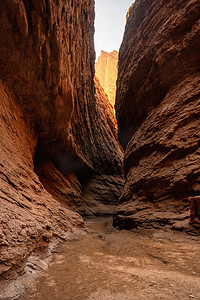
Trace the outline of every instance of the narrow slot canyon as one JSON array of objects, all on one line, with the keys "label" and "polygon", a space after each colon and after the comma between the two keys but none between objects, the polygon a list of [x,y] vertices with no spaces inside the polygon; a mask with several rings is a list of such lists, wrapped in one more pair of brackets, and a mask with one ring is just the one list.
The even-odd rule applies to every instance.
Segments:
[{"label": "narrow slot canyon", "polygon": [[[200,4],[198,0],[180,0],[158,1],[141,0],[120,2],[112,0],[108,3],[103,0],[1,0],[0,7],[0,300],[26,299],[33,300],[111,300],[200,299],[200,132]],[[121,47],[112,45],[119,31],[123,33]],[[111,45],[110,50],[104,47],[103,40]],[[115,15],[115,23],[108,20]],[[124,14],[124,24],[121,19]]]}]

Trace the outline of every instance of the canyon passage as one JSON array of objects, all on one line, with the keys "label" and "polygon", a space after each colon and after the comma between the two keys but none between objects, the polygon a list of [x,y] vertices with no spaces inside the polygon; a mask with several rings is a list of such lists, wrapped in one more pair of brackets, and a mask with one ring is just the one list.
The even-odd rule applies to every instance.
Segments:
[{"label": "canyon passage", "polygon": [[[200,299],[199,280],[200,184],[200,4],[198,0],[175,0],[163,1],[136,0],[128,10],[123,40],[119,52],[102,52],[97,62],[95,74],[94,23],[95,0],[72,0],[68,1],[48,0],[1,0],[0,9],[0,299],[175,299]],[[107,75],[103,74],[103,65]]]},{"label": "canyon passage", "polygon": [[37,282],[37,291],[31,296],[27,298],[31,300],[35,299],[40,300],[45,299],[49,300],[54,299],[75,299],[104,300],[163,299],[199,299],[200,291],[199,279],[200,273],[200,248],[199,239],[195,237],[191,238],[181,233],[152,230],[145,232],[132,232],[124,230],[120,231],[112,228],[112,218],[86,219],[85,224],[92,230],[90,234],[84,236],[70,241],[64,244],[60,253],[56,254],[56,259],[49,269]]}]

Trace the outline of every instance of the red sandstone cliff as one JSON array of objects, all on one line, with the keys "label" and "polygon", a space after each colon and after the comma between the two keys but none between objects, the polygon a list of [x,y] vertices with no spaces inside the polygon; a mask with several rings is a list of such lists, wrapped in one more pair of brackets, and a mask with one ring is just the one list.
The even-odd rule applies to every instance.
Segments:
[{"label": "red sandstone cliff", "polygon": [[114,50],[113,52],[109,53],[106,52],[102,50],[97,62],[95,64],[95,73],[99,80],[104,90],[107,95],[110,102],[113,106],[113,108],[115,104],[116,88],[116,84],[118,69],[118,52]]},{"label": "red sandstone cliff", "polygon": [[117,83],[116,111],[119,127],[119,137],[125,149],[125,171],[126,183],[120,200],[121,205],[115,213],[114,224],[127,228],[140,227],[161,227],[165,225],[182,230],[189,222],[188,196],[200,194],[200,136],[199,131],[200,123],[200,4],[198,0],[174,1],[159,1],[137,0],[129,11],[123,42],[119,54],[119,71]]},{"label": "red sandstone cliff", "polygon": [[[122,183],[122,152],[116,137],[116,129],[107,98],[98,91],[95,97],[94,72],[94,59],[95,55],[93,43],[94,23],[94,0],[89,0],[60,2],[52,0],[48,1],[38,0],[2,0],[0,6],[0,112],[0,254],[0,274],[7,277],[14,269],[21,270],[27,257],[33,250],[41,245],[46,245],[53,236],[64,238],[67,231],[83,226],[83,221],[80,215],[67,209],[70,207],[82,213],[99,213],[107,211],[106,207],[107,203],[113,207],[108,207],[108,213],[116,204],[119,196]],[[104,175],[108,181],[106,204],[102,194]],[[95,203],[91,204],[86,203],[91,194]]]}]

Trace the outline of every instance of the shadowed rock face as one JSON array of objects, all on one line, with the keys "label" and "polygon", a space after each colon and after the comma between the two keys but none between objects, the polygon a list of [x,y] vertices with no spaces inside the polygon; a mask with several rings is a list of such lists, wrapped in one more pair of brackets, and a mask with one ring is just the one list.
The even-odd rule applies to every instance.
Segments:
[{"label": "shadowed rock face", "polygon": [[[97,78],[95,76],[95,94],[92,98],[90,94],[85,98],[75,98],[75,111],[72,119],[71,152],[65,152],[58,155],[56,163],[59,170],[50,161],[38,162],[36,171],[45,187],[57,200],[63,202],[82,215],[93,215],[112,214],[118,202],[124,183],[122,172],[123,151],[117,137],[117,123],[114,114],[114,110],[107,97]],[[66,177],[60,181],[59,176],[61,175],[60,170]],[[85,116],[82,112],[86,113],[86,121]]]},{"label": "shadowed rock face", "polygon": [[[96,193],[95,184],[99,190],[103,188],[102,175],[108,177],[107,192],[107,202],[117,202],[122,182],[122,151],[117,140],[116,127],[107,98],[99,91],[95,97],[94,72],[94,59],[95,55],[93,43],[94,23],[94,0],[77,1],[9,0],[2,0],[0,7],[0,112],[0,246],[0,274],[8,277],[17,266],[19,271],[24,267],[22,263],[33,250],[48,243],[53,236],[64,238],[67,231],[83,226],[83,221],[79,214],[72,212],[68,208],[85,213],[98,213],[98,208],[88,209],[83,196],[92,193],[97,195],[94,201],[102,201],[103,194]],[[84,188],[90,180],[96,181],[85,192]],[[113,198],[113,189],[115,194]]]},{"label": "shadowed rock face", "polygon": [[198,0],[178,1],[155,1],[139,0],[134,3],[128,15],[125,33],[119,56],[119,71],[117,84],[116,111],[119,128],[119,134],[120,140],[125,148],[125,171],[126,183],[120,200],[121,204],[115,213],[114,223],[121,227],[131,228],[141,226],[147,227],[168,225],[181,230],[188,225],[189,208],[187,199],[189,195],[198,195],[200,191],[200,136],[199,132],[200,124],[200,25],[199,21],[200,11],[200,4]]},{"label": "shadowed rock face", "polygon": [[[55,1],[42,1],[3,0],[0,7],[1,21],[0,35],[1,39],[0,60],[0,76],[19,98],[23,107],[31,119],[38,136],[42,149],[43,153],[54,155],[57,151],[58,147],[65,149],[69,143],[69,124],[73,108],[73,102],[72,91],[70,46],[72,42],[71,34],[73,25],[70,17],[72,8],[70,2],[58,5]],[[66,26],[66,21],[69,27]]]},{"label": "shadowed rock face", "polygon": [[118,202],[124,183],[122,172],[123,151],[117,137],[117,123],[114,114],[113,108],[108,99],[108,98],[98,80],[95,76],[95,87],[96,91],[95,96],[95,100],[91,101],[89,111],[91,123],[89,128],[93,134],[93,142],[90,147],[90,155],[94,157],[92,162],[93,166],[93,171],[88,181],[83,184],[82,209],[86,211],[89,214],[112,214]]}]

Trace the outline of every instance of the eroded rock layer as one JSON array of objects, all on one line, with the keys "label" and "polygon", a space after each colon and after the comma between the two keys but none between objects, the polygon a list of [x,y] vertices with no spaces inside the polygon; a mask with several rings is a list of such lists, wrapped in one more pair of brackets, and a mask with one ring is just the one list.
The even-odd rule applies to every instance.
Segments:
[{"label": "eroded rock layer", "polygon": [[23,269],[23,263],[26,258],[36,247],[45,246],[53,236],[65,238],[65,233],[69,230],[73,230],[73,227],[78,227],[83,226],[83,221],[81,217],[58,203],[44,188],[34,170],[33,158],[37,142],[37,136],[19,103],[19,99],[8,88],[1,80],[0,87],[0,109],[1,113],[0,132],[0,141],[1,145],[0,152],[1,159],[0,164],[0,276],[9,276],[9,271],[13,271],[17,272]]},{"label": "eroded rock layer", "polygon": [[99,80],[104,90],[107,95],[109,100],[113,107],[114,107],[115,103],[116,89],[116,83],[118,71],[118,52],[115,50],[109,53],[105,51],[102,50],[97,62],[95,64],[95,73]]},{"label": "eroded rock layer", "polygon": [[90,118],[89,126],[87,132],[91,134],[93,141],[88,149],[88,157],[91,158],[86,160],[92,162],[92,173],[90,174],[90,178],[87,182],[83,182],[83,190],[82,203],[87,215],[88,214],[112,214],[118,202],[124,184],[124,180],[122,174],[123,151],[117,137],[117,123],[114,114],[114,110],[112,106],[109,102],[108,98],[99,82],[98,78],[95,77],[95,101],[91,99],[88,110]]},{"label": "eroded rock layer", "polygon": [[[103,93],[97,92],[95,97],[94,72],[94,61],[95,55],[93,43],[94,23],[94,0],[75,1],[11,0],[2,0],[0,7],[0,107],[0,207],[0,276],[8,276],[12,270],[23,270],[23,262],[32,251],[41,245],[46,245],[53,236],[64,238],[67,231],[83,226],[83,221],[79,214],[72,212],[69,208],[84,213],[98,213],[98,206],[88,209],[83,195],[95,195],[93,201],[106,201],[116,205],[120,192],[122,181],[122,151],[116,138],[116,125],[107,99]],[[98,190],[103,189],[102,177],[107,177],[107,200],[103,199]],[[106,204],[101,211],[106,211]],[[92,179],[94,183],[89,184]],[[115,196],[113,200],[113,189]]]},{"label": "eroded rock layer", "polygon": [[124,162],[126,183],[120,200],[121,204],[115,213],[114,218],[115,225],[128,228],[139,227],[149,227],[153,226],[160,227],[166,225],[178,229],[182,229],[188,226],[189,220],[188,196],[200,194],[200,136],[199,132],[200,124],[200,4],[198,0],[175,1],[157,1],[139,0],[134,3],[129,11],[124,38],[119,55],[119,72],[117,84],[116,110],[119,127],[119,135],[121,142],[126,149]]}]

